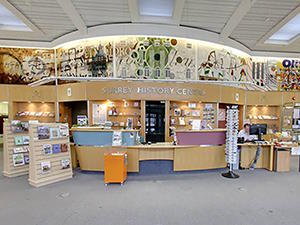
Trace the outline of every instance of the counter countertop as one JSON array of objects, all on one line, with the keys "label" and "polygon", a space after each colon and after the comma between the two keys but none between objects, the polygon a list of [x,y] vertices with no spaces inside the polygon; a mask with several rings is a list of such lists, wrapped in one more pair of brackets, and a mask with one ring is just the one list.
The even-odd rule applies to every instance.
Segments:
[{"label": "counter countertop", "polygon": [[105,132],[111,132],[115,131],[128,132],[138,132],[141,130],[133,129],[127,129],[129,130],[124,129],[120,129],[116,130],[112,129],[105,129],[97,127],[73,127],[69,130],[74,131],[85,131],[92,132],[90,131]]},{"label": "counter countertop", "polygon": [[179,148],[184,148],[201,147],[210,147],[207,145],[200,146],[196,145],[180,145],[164,144],[153,144],[149,145],[140,145],[132,146],[128,146],[125,148],[132,149],[162,149]]},{"label": "counter countertop", "polygon": [[[236,145],[241,146],[258,146],[258,144],[256,143],[239,143]],[[270,143],[266,144],[262,144],[261,146],[274,146],[274,144]]]},{"label": "counter countertop", "polygon": [[221,128],[217,128],[215,129],[211,129],[195,130],[175,130],[175,132],[193,132],[197,133],[198,131],[198,133],[205,132],[226,132],[226,129]]}]

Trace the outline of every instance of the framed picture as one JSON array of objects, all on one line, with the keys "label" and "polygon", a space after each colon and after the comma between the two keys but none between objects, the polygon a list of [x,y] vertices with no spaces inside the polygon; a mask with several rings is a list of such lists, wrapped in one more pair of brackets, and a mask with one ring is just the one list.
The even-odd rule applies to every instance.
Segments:
[{"label": "framed picture", "polygon": [[56,139],[60,137],[60,132],[59,128],[52,128],[54,127],[50,128],[50,139]]},{"label": "framed picture", "polygon": [[14,139],[15,145],[20,146],[18,145],[23,145],[23,136],[15,136]]},{"label": "framed picture", "polygon": [[61,144],[61,152],[68,152],[68,144]]},{"label": "framed picture", "polygon": [[39,126],[37,127],[38,139],[49,139],[50,137],[50,130],[48,126]]},{"label": "framed picture", "polygon": [[53,153],[52,150],[52,145],[50,144],[44,144],[43,147],[43,151],[45,155],[48,155]]},{"label": "framed picture", "polygon": [[53,144],[52,147],[52,153],[55,154],[62,152],[61,151],[61,145],[59,144]]},{"label": "framed picture", "polygon": [[51,162],[49,161],[43,161],[45,162],[41,162],[41,167],[42,173],[46,173],[50,171],[51,167]]},{"label": "framed picture", "polygon": [[61,162],[62,169],[66,169],[70,168],[70,159],[62,159]]},{"label": "framed picture", "polygon": [[25,163],[24,159],[24,155],[22,154],[13,154],[12,159],[13,157],[13,164],[15,167],[24,165]]}]

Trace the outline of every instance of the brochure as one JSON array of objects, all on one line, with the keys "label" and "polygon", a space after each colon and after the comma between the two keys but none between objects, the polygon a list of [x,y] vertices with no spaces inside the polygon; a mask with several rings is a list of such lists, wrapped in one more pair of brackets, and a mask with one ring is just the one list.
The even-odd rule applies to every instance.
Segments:
[{"label": "brochure", "polygon": [[20,146],[18,145],[23,145],[23,136],[15,136],[14,139],[15,145]]},{"label": "brochure", "polygon": [[59,144],[53,144],[52,147],[52,153],[55,154],[62,152],[61,151],[61,145]]},{"label": "brochure", "polygon": [[43,161],[45,162],[41,162],[41,167],[42,173],[46,173],[50,171],[51,167],[51,165],[50,161]]},{"label": "brochure", "polygon": [[21,166],[25,164],[24,157],[24,155],[22,154],[13,154],[13,164],[16,168],[16,166]]},{"label": "brochure", "polygon": [[50,130],[48,126],[39,126],[37,127],[38,139],[49,139],[50,137]]},{"label": "brochure", "polygon": [[62,159],[61,162],[62,169],[66,169],[70,168],[70,160],[68,159]]},{"label": "brochure", "polygon": [[44,154],[48,155],[53,153],[52,150],[52,145],[50,144],[44,144],[43,146],[43,150]]},{"label": "brochure", "polygon": [[50,130],[50,139],[56,139],[60,137],[60,132],[59,128],[55,128],[51,127]]},{"label": "brochure", "polygon": [[61,144],[61,152],[68,152],[68,144]]}]

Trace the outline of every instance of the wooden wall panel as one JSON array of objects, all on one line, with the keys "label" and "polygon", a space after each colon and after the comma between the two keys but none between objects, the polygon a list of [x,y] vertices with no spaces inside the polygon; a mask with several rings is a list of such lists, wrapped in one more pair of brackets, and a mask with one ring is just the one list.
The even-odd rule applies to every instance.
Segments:
[{"label": "wooden wall panel", "polygon": [[[290,91],[292,92],[282,92],[282,96],[283,104],[292,103],[297,101],[297,97],[299,96],[300,97],[299,94],[298,96],[298,92]],[[299,97],[299,101],[297,102],[300,102],[300,98]]]},{"label": "wooden wall panel", "polygon": [[246,100],[246,104],[249,105],[278,105],[278,106],[282,105],[282,92],[266,92],[252,91],[248,91],[247,93]]},{"label": "wooden wall panel", "polygon": [[10,85],[1,85],[0,90],[0,101],[9,101],[9,89]]},{"label": "wooden wall panel", "polygon": [[220,102],[224,103],[233,104],[238,104],[242,105],[245,104],[245,90],[240,89],[232,87],[230,87],[220,86]]},{"label": "wooden wall panel", "polygon": [[[85,83],[70,83],[72,84],[67,84],[59,85],[57,88],[57,97],[58,101],[62,102],[67,101],[77,101],[86,100],[86,87]],[[72,96],[68,96],[68,90],[70,91],[71,95]],[[100,100],[100,95],[99,98]]]},{"label": "wooden wall panel", "polygon": [[54,86],[46,86],[32,87],[24,85],[12,85],[10,86],[9,87],[9,97],[10,101],[16,101],[20,102],[24,101],[41,102],[55,102],[56,100],[56,87]]},{"label": "wooden wall panel", "polygon": [[[198,84],[194,83],[162,82],[136,81],[135,82],[129,81],[108,81],[104,82],[94,82],[86,83],[86,95],[89,100],[102,100],[106,99],[115,100],[121,99],[134,100],[138,99],[141,100],[169,100],[184,101],[188,100],[208,102],[218,102],[220,99],[220,86],[216,85]],[[161,93],[154,92],[150,93],[138,93],[137,90],[141,90],[146,88],[154,88],[162,90],[173,90],[172,93],[166,91]],[[117,93],[113,93],[109,92],[114,88],[117,89]],[[194,92],[199,94],[191,94],[190,90]]]}]

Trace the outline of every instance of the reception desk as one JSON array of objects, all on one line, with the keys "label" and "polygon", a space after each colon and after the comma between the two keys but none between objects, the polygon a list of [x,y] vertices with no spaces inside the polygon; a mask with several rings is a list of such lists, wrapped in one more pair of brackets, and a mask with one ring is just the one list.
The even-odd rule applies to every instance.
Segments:
[{"label": "reception desk", "polygon": [[[204,141],[196,143],[202,143],[202,145],[191,142],[191,144],[185,144],[173,145],[170,143],[160,143],[148,145],[142,145],[135,143],[137,132],[136,130],[122,130],[122,146],[112,146],[112,130],[102,130],[98,128],[76,128],[78,127],[72,129],[78,159],[81,169],[88,171],[104,171],[104,153],[111,151],[122,150],[126,150],[128,155],[127,170],[129,172],[140,172],[140,162],[147,163],[153,161],[160,161],[158,162],[168,161],[172,161],[172,171],[206,170],[209,169],[226,168],[225,153],[225,130],[221,129],[211,131],[186,132],[193,136],[204,135],[208,139],[209,133],[213,133],[213,137],[208,140],[200,139]],[[179,135],[182,137],[181,141],[184,142],[187,136],[182,131]],[[215,135],[224,139],[214,139]],[[213,145],[208,145],[209,143]]]},{"label": "reception desk", "polygon": [[[274,149],[274,145],[272,144],[262,144],[261,146],[262,148],[261,153],[256,165],[256,168],[262,168],[270,170],[268,171],[273,171],[273,165]],[[237,145],[240,146],[240,166],[243,168],[249,168],[255,157],[256,152],[257,150],[258,144],[250,143],[246,143]]]}]

